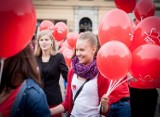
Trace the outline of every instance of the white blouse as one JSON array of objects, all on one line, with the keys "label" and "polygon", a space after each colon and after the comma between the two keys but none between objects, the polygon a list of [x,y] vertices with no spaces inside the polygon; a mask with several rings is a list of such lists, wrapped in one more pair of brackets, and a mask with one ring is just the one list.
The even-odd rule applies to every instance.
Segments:
[{"label": "white blouse", "polygon": [[[98,117],[100,116],[98,107],[99,105],[98,87],[97,84],[97,75],[95,78],[90,80],[86,83],[78,96],[75,101],[74,104],[71,114],[71,117]],[[80,80],[77,78],[77,74],[74,74],[73,77],[71,85],[73,96],[73,100],[74,98],[74,97],[76,93],[81,86],[85,81]]]}]

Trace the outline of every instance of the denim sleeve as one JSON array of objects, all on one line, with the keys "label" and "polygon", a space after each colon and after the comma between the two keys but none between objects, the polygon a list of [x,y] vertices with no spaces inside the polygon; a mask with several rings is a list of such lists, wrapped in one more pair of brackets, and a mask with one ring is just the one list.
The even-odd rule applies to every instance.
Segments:
[{"label": "denim sleeve", "polygon": [[26,91],[26,102],[25,106],[26,105],[24,109],[26,109],[24,110],[28,112],[26,113],[28,117],[51,117],[49,109],[47,102],[46,96],[45,95],[43,91],[42,90],[42,89],[37,90],[32,87],[33,88],[28,89],[28,91]]}]

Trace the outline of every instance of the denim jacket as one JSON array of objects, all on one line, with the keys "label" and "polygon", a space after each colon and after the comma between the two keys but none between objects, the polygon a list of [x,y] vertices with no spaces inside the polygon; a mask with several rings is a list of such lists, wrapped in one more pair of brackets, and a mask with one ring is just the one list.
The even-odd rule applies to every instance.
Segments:
[{"label": "denim jacket", "polygon": [[29,78],[30,79],[25,80],[22,85],[19,92],[18,93],[15,100],[11,110],[10,117],[51,117],[49,109],[47,102],[46,97],[43,91],[35,81]]}]

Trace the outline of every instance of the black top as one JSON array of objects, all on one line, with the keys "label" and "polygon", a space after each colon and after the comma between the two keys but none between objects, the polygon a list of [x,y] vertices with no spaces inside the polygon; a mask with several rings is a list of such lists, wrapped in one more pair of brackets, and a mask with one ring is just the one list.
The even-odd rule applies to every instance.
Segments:
[{"label": "black top", "polygon": [[49,62],[42,62],[42,58],[40,57],[37,58],[38,63],[40,68],[41,74],[42,79],[44,83],[44,91],[47,97],[48,104],[51,106],[57,105],[61,103],[62,102],[62,98],[61,91],[59,83],[60,78],[60,74],[62,74],[62,75],[66,82],[67,82],[68,67],[66,65],[64,57],[61,53],[57,53],[56,55],[50,57]]}]

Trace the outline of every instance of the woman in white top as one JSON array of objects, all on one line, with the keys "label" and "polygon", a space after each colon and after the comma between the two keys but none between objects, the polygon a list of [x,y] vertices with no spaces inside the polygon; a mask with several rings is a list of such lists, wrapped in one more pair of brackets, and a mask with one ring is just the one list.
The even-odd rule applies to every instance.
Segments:
[{"label": "woman in white top", "polygon": [[[99,117],[101,113],[105,114],[108,110],[108,98],[105,94],[107,90],[109,82],[100,74],[97,68],[95,59],[98,48],[98,41],[97,36],[90,32],[84,32],[79,38],[76,43],[76,47],[75,56],[72,60],[72,67],[69,72],[68,75],[67,90],[65,100],[63,103],[56,107],[50,109],[52,115],[53,115],[67,111],[68,111],[69,116],[74,117]],[[83,84],[85,84],[84,85],[81,91],[78,96],[76,96],[78,91]],[[99,105],[102,105],[100,110]]]}]

